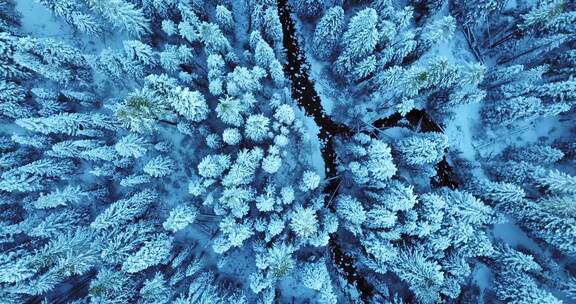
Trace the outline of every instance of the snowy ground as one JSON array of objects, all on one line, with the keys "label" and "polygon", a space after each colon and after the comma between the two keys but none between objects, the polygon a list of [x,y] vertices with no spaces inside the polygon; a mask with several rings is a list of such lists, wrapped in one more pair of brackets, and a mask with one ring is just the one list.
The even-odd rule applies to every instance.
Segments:
[{"label": "snowy ground", "polygon": [[455,115],[454,119],[449,121],[444,129],[445,133],[448,135],[450,148],[453,151],[459,151],[461,156],[462,157],[470,161],[474,161],[476,157],[476,149],[474,145],[473,137],[476,125],[479,123],[480,118],[479,114],[480,104],[471,104],[469,105],[463,105],[456,108],[455,111],[459,114]]},{"label": "snowy ground", "polygon": [[[500,153],[505,147],[510,145],[515,146],[520,146],[528,144],[532,144],[545,143],[549,144],[558,138],[562,138],[569,135],[565,129],[561,127],[562,122],[558,121],[558,117],[553,117],[549,118],[540,118],[535,121],[522,123],[518,121],[513,128],[486,129],[478,130],[478,137],[476,140],[476,148],[482,157],[488,157]],[[485,133],[479,133],[483,131]]]},{"label": "snowy ground", "polygon": [[313,118],[309,116],[303,117],[305,123],[305,127],[307,132],[310,136],[307,145],[309,145],[310,151],[313,151],[313,153],[309,155],[309,162],[314,168],[317,173],[319,173],[323,180],[325,177],[325,165],[324,160],[321,153],[321,144],[318,136],[320,129],[315,123]]}]

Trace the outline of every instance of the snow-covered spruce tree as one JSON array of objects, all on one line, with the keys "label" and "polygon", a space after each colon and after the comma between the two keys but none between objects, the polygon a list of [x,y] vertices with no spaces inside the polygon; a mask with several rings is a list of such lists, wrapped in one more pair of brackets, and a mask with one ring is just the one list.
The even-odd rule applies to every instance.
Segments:
[{"label": "snow-covered spruce tree", "polygon": [[313,50],[315,55],[320,59],[326,60],[333,54],[340,40],[341,34],[344,28],[344,11],[340,6],[336,6],[329,9],[319,21],[315,29],[313,41]]},{"label": "snow-covered spruce tree", "polygon": [[165,263],[170,256],[170,251],[172,243],[172,238],[165,235],[159,235],[147,242],[135,253],[127,257],[126,261],[122,265],[122,271],[129,273],[134,273],[139,272],[147,268],[161,263]]},{"label": "snow-covered spruce tree", "polygon": [[349,155],[350,159],[346,166],[346,171],[348,171],[355,183],[362,184],[369,184],[383,182],[387,181],[396,174],[397,169],[392,161],[391,150],[389,146],[384,141],[371,138],[365,134],[361,133],[354,135],[352,142],[344,144],[340,156]]},{"label": "snow-covered spruce tree", "polygon": [[366,8],[355,15],[350,21],[342,38],[343,49],[335,63],[336,70],[339,74],[344,75],[352,70],[355,65],[360,61],[365,58],[373,52],[379,40],[379,34],[377,26],[378,18],[377,12],[371,8]]},{"label": "snow-covered spruce tree", "polygon": [[20,25],[20,13],[16,10],[15,5],[16,7],[15,1],[11,0],[8,0],[3,2],[0,6],[0,29],[5,32],[14,32]]},{"label": "snow-covered spruce tree", "polygon": [[192,224],[195,220],[197,216],[198,212],[196,208],[191,206],[183,205],[179,205],[172,210],[171,210],[168,218],[164,221],[163,226],[166,230],[173,231],[173,232],[178,231],[184,229],[187,225]]},{"label": "snow-covered spruce tree", "polygon": [[223,77],[225,69],[225,64],[224,60],[222,56],[218,54],[210,54],[207,58],[208,77],[209,83],[209,90],[212,95],[218,96],[223,93]]},{"label": "snow-covered spruce tree", "polygon": [[12,57],[15,63],[40,75],[58,83],[77,87],[81,87],[88,84],[92,79],[88,66],[88,62],[78,49],[73,47],[66,43],[47,38],[20,37],[17,41],[17,47]]},{"label": "snow-covered spruce tree", "polygon": [[1,47],[0,58],[0,74],[7,79],[4,80],[11,80],[22,79],[30,76],[30,75],[25,68],[15,63],[14,55],[16,54],[17,44],[18,38],[8,31],[6,31],[1,33],[0,38]]},{"label": "snow-covered spruce tree", "polygon": [[175,96],[171,100],[171,104],[174,109],[181,115],[192,121],[200,121],[206,118],[209,110],[204,97],[200,92],[196,91],[191,91],[186,88],[182,88],[178,87],[174,92]]},{"label": "snow-covered spruce tree", "polygon": [[128,198],[119,200],[110,205],[104,212],[100,213],[96,219],[91,223],[91,227],[97,229],[104,229],[122,224],[127,221],[133,220],[137,216],[145,212],[147,207],[158,197],[157,193],[151,190],[148,190],[139,192]]},{"label": "snow-covered spruce tree", "polygon": [[303,263],[302,268],[301,277],[304,285],[308,288],[315,290],[320,291],[319,302],[328,304],[337,303],[337,297],[333,290],[333,286],[330,277],[330,275],[326,266],[326,261],[324,259]]},{"label": "snow-covered spruce tree", "polygon": [[274,51],[266,41],[262,39],[258,39],[258,43],[257,41],[254,50],[254,58],[257,65],[263,68],[267,68],[275,59],[275,56]]},{"label": "snow-covered spruce tree", "polygon": [[267,38],[273,42],[275,48],[280,49],[282,42],[283,38],[282,25],[279,18],[278,10],[276,4],[271,6],[267,7],[264,13],[262,23],[263,32]]},{"label": "snow-covered spruce tree", "polygon": [[231,32],[233,29],[234,25],[234,21],[232,13],[226,6],[221,5],[217,5],[216,8],[215,15],[216,21],[222,29],[226,32]]},{"label": "snow-covered spruce tree", "polygon": [[133,133],[130,133],[120,139],[114,146],[115,149],[118,154],[125,157],[131,157],[138,158],[143,156],[147,152],[149,144],[146,139]]},{"label": "snow-covered spruce tree", "polygon": [[140,79],[144,76],[144,69],[145,65],[139,63],[135,57],[128,55],[123,52],[115,51],[109,48],[103,50],[98,56],[92,58],[91,63],[94,67],[98,71],[109,78],[114,81],[124,82],[129,79],[133,80]]},{"label": "snow-covered spruce tree", "polygon": [[498,162],[490,166],[487,170],[490,174],[494,175],[496,180],[517,184],[534,185],[536,181],[546,175],[546,171],[544,167],[526,162],[522,161],[521,162],[513,161],[505,161],[503,162]]},{"label": "snow-covered spruce tree", "polygon": [[503,100],[496,105],[484,112],[483,115],[485,120],[490,123],[505,124],[510,124],[517,121],[532,119],[537,117],[542,107],[542,103],[541,100],[535,97],[519,97],[515,98]]},{"label": "snow-covered spruce tree", "polygon": [[493,258],[494,263],[496,267],[495,284],[495,289],[497,297],[503,301],[516,302],[520,303],[524,302],[557,303],[563,303],[558,299],[548,291],[538,286],[537,282],[533,275],[542,271],[542,267],[537,263],[531,255],[527,255],[508,246],[504,245],[499,248]]},{"label": "snow-covered spruce tree", "polygon": [[149,32],[150,25],[148,20],[141,9],[136,7],[133,3],[123,0],[105,0],[101,1],[93,0],[85,0],[90,9],[103,17],[115,27],[125,31],[130,34],[137,36],[141,36]]},{"label": "snow-covered spruce tree", "polygon": [[319,15],[322,11],[324,7],[323,1],[319,0],[293,0],[293,4],[295,12],[302,18],[313,18]]},{"label": "snow-covered spruce tree", "polygon": [[552,170],[545,176],[537,177],[539,183],[544,186],[548,188],[551,192],[562,193],[575,194],[576,192],[575,188],[576,184],[576,177],[560,171],[558,170]]},{"label": "snow-covered spruce tree", "polygon": [[136,132],[143,132],[153,129],[156,124],[161,121],[172,123],[177,113],[193,121],[199,121],[206,118],[209,110],[202,94],[197,91],[192,91],[177,85],[177,81],[165,74],[159,75],[151,75],[146,77],[143,88],[128,95],[125,100],[116,106],[115,113],[119,120],[127,127]]},{"label": "snow-covered spruce tree", "polygon": [[82,6],[78,2],[66,0],[62,1],[56,0],[39,0],[37,1],[53,12],[57,17],[63,17],[66,22],[70,24],[83,33],[92,34],[98,34],[102,31],[102,27],[94,17],[86,13],[82,12]]},{"label": "snow-covered spruce tree", "polygon": [[408,165],[420,165],[437,163],[442,159],[444,152],[448,147],[447,137],[441,133],[426,133],[424,134],[417,134],[401,139],[396,145],[396,149],[400,152],[400,156]]},{"label": "snow-covered spruce tree", "polygon": [[153,177],[161,177],[169,175],[174,171],[176,165],[174,161],[167,157],[157,156],[149,161],[149,162],[144,165],[143,171],[147,174]]},{"label": "snow-covered spruce tree", "polygon": [[40,117],[20,118],[15,121],[16,124],[28,130],[47,135],[52,134],[81,135],[91,129],[102,129],[115,130],[118,128],[118,124],[109,116],[96,114],[92,115],[81,113],[75,113],[63,112],[55,115],[44,117]]},{"label": "snow-covered spruce tree", "polygon": [[93,195],[87,191],[82,190],[79,186],[73,186],[69,185],[61,190],[57,189],[45,195],[41,194],[33,203],[34,207],[40,209],[55,208],[61,206],[65,206],[69,204],[75,204],[84,203],[85,200],[90,199]]},{"label": "snow-covered spruce tree", "polygon": [[26,91],[20,86],[12,82],[0,81],[0,98],[2,99],[2,103],[0,105],[0,113],[5,116],[13,118],[22,118],[29,117],[31,113],[31,109],[25,105],[24,101],[26,100]]},{"label": "snow-covered spruce tree", "polygon": [[127,40],[123,42],[124,49],[127,59],[135,61],[145,66],[154,66],[157,60],[154,51],[152,47],[137,40]]}]

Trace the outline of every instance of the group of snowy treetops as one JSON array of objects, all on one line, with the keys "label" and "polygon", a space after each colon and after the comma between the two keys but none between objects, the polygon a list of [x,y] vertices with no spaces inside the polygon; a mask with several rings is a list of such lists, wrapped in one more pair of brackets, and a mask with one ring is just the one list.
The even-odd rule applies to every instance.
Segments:
[{"label": "group of snowy treetops", "polygon": [[[235,303],[383,303],[498,303],[539,304],[576,303],[576,1],[564,0],[0,0],[0,304],[33,303]],[[302,96],[301,77],[309,77],[318,98]],[[299,70],[289,57],[306,62]],[[58,28],[58,34],[47,34],[45,28]],[[312,115],[310,108],[320,109],[321,115]]]}]

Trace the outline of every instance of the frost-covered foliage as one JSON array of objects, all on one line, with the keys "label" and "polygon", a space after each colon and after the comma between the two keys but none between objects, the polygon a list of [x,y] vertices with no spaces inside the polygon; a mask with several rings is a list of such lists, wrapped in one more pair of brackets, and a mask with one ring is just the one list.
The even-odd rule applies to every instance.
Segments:
[{"label": "frost-covered foliage", "polygon": [[455,303],[569,303],[575,300],[576,214],[576,116],[576,3],[564,0],[518,1],[408,0],[326,1],[314,0],[0,0],[0,303]]}]

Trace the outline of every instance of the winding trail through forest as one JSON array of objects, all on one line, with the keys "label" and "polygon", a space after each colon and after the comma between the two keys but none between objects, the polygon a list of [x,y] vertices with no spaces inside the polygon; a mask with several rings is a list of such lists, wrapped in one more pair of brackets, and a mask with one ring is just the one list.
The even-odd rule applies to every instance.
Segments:
[{"label": "winding trail through forest", "polygon": [[[288,61],[284,67],[292,83],[292,96],[304,110],[306,114],[312,117],[320,130],[319,136],[321,143],[321,153],[325,163],[325,172],[328,183],[323,190],[326,195],[325,204],[335,213],[334,204],[330,204],[331,199],[337,194],[339,183],[336,167],[338,162],[334,144],[335,136],[351,137],[354,133],[351,129],[344,125],[336,123],[327,115],[321,104],[321,100],[315,89],[314,84],[310,78],[309,67],[304,53],[300,47],[294,21],[291,16],[291,11],[286,0],[278,0],[277,3],[283,30],[283,42]],[[345,253],[333,233],[329,242],[333,260],[340,270],[346,277],[349,284],[357,286],[362,300],[367,303],[374,289],[367,281],[363,276],[358,275],[352,257]]]},{"label": "winding trail through forest", "polygon": [[321,104],[321,100],[315,89],[314,84],[310,78],[309,67],[306,61],[305,53],[301,50],[294,22],[291,16],[291,10],[286,0],[278,0],[277,3],[283,30],[283,42],[288,62],[284,67],[285,73],[288,74],[292,84],[292,96],[304,110],[306,114],[312,117],[320,130],[319,137],[322,143],[322,154],[325,161],[325,168],[327,180],[336,175],[336,155],[333,145],[335,135],[352,136],[353,132],[346,126],[335,122],[327,115]]},{"label": "winding trail through forest", "polygon": [[[329,203],[336,196],[339,189],[339,180],[337,176],[338,157],[335,150],[334,141],[336,136],[347,138],[357,133],[347,126],[333,121],[326,113],[322,105],[320,98],[310,77],[309,65],[306,60],[306,54],[300,46],[300,42],[292,16],[291,9],[286,0],[276,0],[283,32],[283,44],[286,51],[287,62],[284,67],[284,71],[290,78],[292,85],[292,96],[307,115],[311,116],[320,130],[319,137],[322,145],[321,152],[325,165],[325,173],[328,183],[323,190],[326,195],[325,205],[335,212],[334,204]],[[348,283],[356,286],[360,293],[360,298],[367,303],[373,292],[373,287],[366,281],[364,277],[358,274],[352,257],[344,252],[336,237],[332,236],[329,242],[333,260],[342,273],[346,276]],[[387,128],[396,126],[402,118],[406,118],[413,128],[418,128],[420,132],[443,132],[442,128],[428,116],[425,111],[414,109],[404,117],[397,113],[389,117],[377,120],[372,124],[376,129]],[[453,179],[452,169],[445,158],[436,165],[437,175],[431,180],[432,186],[447,186],[451,188],[457,187],[457,183]]]}]

